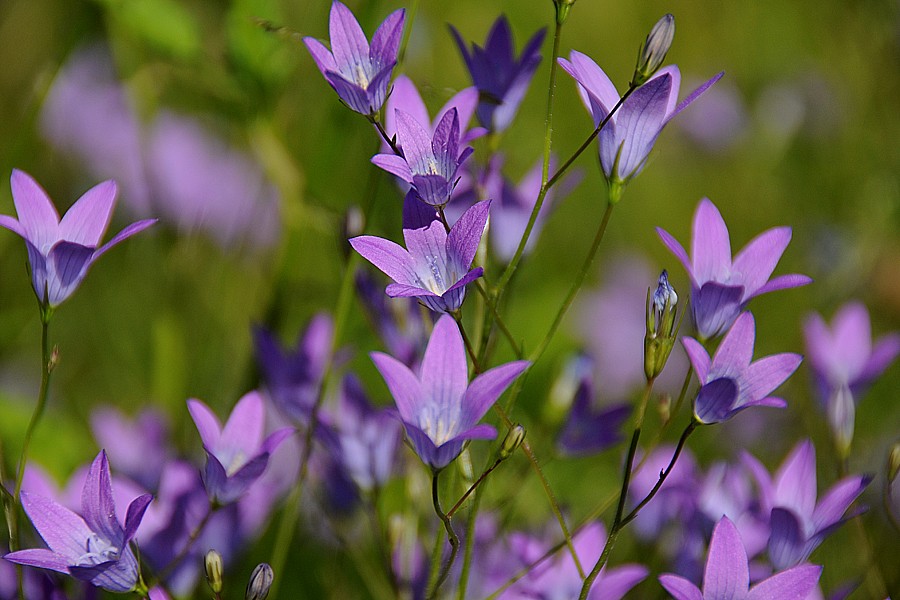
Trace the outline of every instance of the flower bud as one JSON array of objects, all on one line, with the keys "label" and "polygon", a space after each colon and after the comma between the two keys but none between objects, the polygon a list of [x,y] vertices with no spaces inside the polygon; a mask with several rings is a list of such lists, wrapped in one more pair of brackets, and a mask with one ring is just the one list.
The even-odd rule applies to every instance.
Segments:
[{"label": "flower bud", "polygon": [[849,387],[844,385],[834,392],[828,401],[827,410],[827,417],[834,439],[836,448],[841,459],[848,458],[854,433],[855,419],[855,402]]},{"label": "flower bud", "polygon": [[524,427],[520,424],[517,424],[510,429],[502,443],[499,455],[501,460],[505,460],[511,456],[521,445],[525,439],[526,431]]},{"label": "flower bud", "polygon": [[245,594],[245,600],[265,600],[268,596],[274,577],[272,568],[266,563],[260,563],[252,572]]},{"label": "flower bud", "polygon": [[640,50],[631,86],[638,86],[646,82],[660,68],[673,41],[675,29],[674,16],[670,14],[666,14],[655,24],[645,41]]},{"label": "flower bud", "polygon": [[894,482],[900,472],[900,442],[896,442],[893,446],[890,452],[888,462],[888,468],[887,477],[889,484]]},{"label": "flower bud", "polygon": [[563,25],[567,19],[570,11],[576,0],[553,0],[556,7],[556,17],[558,25]]},{"label": "flower bud", "polygon": [[216,594],[221,593],[223,588],[223,575],[224,571],[223,560],[220,554],[214,550],[209,550],[205,557],[205,568],[207,580],[210,588]]},{"label": "flower bud", "polygon": [[663,270],[659,278],[657,289],[653,292],[648,288],[646,303],[646,331],[644,343],[644,365],[645,375],[648,380],[655,379],[662,371],[669,357],[674,346],[677,325],[676,318],[676,307],[678,296],[668,280],[667,270]]},{"label": "flower bud", "polygon": [[60,356],[59,345],[54,345],[51,351],[47,367],[48,372],[52,372],[58,364]]}]

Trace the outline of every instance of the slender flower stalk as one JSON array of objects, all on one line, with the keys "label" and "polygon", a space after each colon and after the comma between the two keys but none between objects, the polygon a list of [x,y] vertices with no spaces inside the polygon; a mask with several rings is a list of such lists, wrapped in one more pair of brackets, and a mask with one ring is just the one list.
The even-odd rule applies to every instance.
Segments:
[{"label": "slender flower stalk", "polygon": [[[444,513],[441,507],[439,496],[439,477],[440,471],[438,470],[433,473],[432,482],[432,497],[434,509],[437,515],[443,523],[449,541],[451,545],[451,553],[447,560],[441,567],[434,582],[430,586],[427,598],[430,600],[436,597],[440,588],[448,576],[459,550],[460,543],[459,538],[452,526],[451,515]],[[439,558],[443,553],[437,553],[435,557]]]}]

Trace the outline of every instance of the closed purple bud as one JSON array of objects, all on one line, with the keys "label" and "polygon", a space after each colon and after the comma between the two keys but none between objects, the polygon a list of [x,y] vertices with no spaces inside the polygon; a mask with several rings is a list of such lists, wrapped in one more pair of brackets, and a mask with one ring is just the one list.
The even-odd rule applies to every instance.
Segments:
[{"label": "closed purple bud", "polygon": [[666,14],[655,24],[641,48],[632,81],[632,86],[638,86],[646,82],[660,68],[673,41],[675,30],[674,15]]},{"label": "closed purple bud", "polygon": [[274,578],[274,574],[270,565],[266,563],[260,563],[252,572],[245,594],[245,600],[265,600],[268,596]]}]

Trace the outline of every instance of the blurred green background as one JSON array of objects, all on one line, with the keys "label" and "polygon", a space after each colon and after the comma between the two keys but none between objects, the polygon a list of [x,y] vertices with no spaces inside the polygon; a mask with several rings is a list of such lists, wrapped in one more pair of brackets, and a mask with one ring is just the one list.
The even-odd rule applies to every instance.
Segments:
[{"label": "blurred green background", "polygon": [[[131,105],[145,125],[164,110],[192,116],[228,146],[256,160],[280,194],[278,233],[269,244],[217,243],[205,228],[180,228],[166,221],[105,256],[53,319],[51,338],[62,350],[49,408],[32,455],[61,479],[96,452],[86,422],[92,406],[111,402],[132,412],[148,404],[165,407],[184,447],[198,449],[183,401],[198,396],[222,413],[258,382],[250,338],[250,323],[265,323],[290,341],[313,313],[335,306],[347,249],[341,231],[345,210],[364,203],[376,182],[375,211],[365,232],[398,237],[400,197],[391,182],[368,163],[379,142],[366,121],[342,107],[295,36],[267,33],[253,21],[257,17],[326,40],[329,3],[321,0],[107,0],[87,1],[3,0],[0,8],[0,173],[4,181],[14,167],[27,171],[44,186],[61,211],[101,178],[88,173],[82,159],[57,148],[41,125],[43,106],[62,67],[82,47],[106,47]],[[813,309],[829,320],[837,307],[854,297],[870,308],[875,335],[900,329],[900,7],[896,1],[608,2],[578,0],[564,29],[561,55],[574,48],[593,57],[624,90],[639,45],[656,19],[667,11],[676,15],[677,33],[668,61],[682,68],[682,94],[721,69],[727,74],[711,93],[680,116],[662,135],[645,171],[630,185],[612,220],[591,285],[603,280],[604,258],[633,251],[672,271],[677,289],[687,291],[687,277],[655,237],[659,225],[687,243],[693,209],[702,195],[711,198],[724,214],[735,251],[756,234],[775,225],[792,225],[795,237],[775,273],[806,272],[816,284],[754,300],[758,326],[757,355],[802,350],[800,322]],[[593,150],[578,160],[585,179],[555,212],[509,294],[508,322],[529,348],[540,340],[581,261],[605,205],[605,186]],[[533,32],[553,22],[551,1],[457,0],[419,5],[403,70],[416,82],[432,112],[470,81],[446,26],[451,22],[466,39],[481,42],[495,17],[506,12],[520,47]],[[39,323],[20,238],[5,230],[0,235],[0,432],[8,461],[16,454],[38,384]],[[566,356],[581,344],[573,317],[528,379],[518,410],[559,494],[577,519],[615,488],[618,460],[612,452],[598,460],[561,461],[551,457],[556,421],[546,421],[546,395]],[[820,490],[835,479],[824,421],[814,405],[808,369],[804,367],[782,391],[791,406],[780,414],[770,414],[751,450],[773,468],[800,436],[811,436],[819,448]],[[900,367],[894,366],[870,391],[858,408],[853,471],[881,472],[888,446],[900,436]],[[508,176],[517,181],[541,154],[550,42],[548,34],[543,59],[514,125],[501,142]],[[571,79],[559,73],[554,121],[554,152],[567,157],[591,130]],[[342,340],[356,349],[349,366],[362,374],[378,403],[390,401],[365,353],[380,346],[362,316],[354,309]],[[855,571],[838,557],[850,534],[843,530],[812,557],[829,565],[821,579],[827,591]],[[729,440],[740,419],[725,428],[700,431],[694,445],[703,463],[739,452]],[[512,511],[533,526],[550,515],[530,473]],[[399,3],[348,1],[368,35]],[[887,567],[898,551],[875,508],[865,518]],[[118,230],[137,214],[122,197],[111,230]],[[514,483],[512,476],[495,484],[486,502],[498,504]],[[14,214],[9,186],[0,185],[0,214]],[[876,506],[880,477],[867,494]],[[322,573],[297,576],[328,581]]]}]

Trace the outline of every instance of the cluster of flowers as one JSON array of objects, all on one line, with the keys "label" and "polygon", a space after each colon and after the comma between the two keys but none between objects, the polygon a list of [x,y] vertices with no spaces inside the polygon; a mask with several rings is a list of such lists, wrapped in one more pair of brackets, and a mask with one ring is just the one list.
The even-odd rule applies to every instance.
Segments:
[{"label": "cluster of flowers", "polygon": [[[13,528],[6,561],[63,573],[112,592],[133,592],[157,599],[189,595],[197,584],[204,550],[215,547],[217,554],[206,558],[207,576],[219,598],[222,566],[255,539],[288,490],[313,481],[304,503],[347,515],[376,500],[378,492],[395,476],[404,438],[431,474],[433,507],[441,523],[431,565],[417,537],[391,539],[388,576],[396,591],[434,599],[453,574],[459,593],[508,598],[621,598],[651,573],[645,564],[606,565],[618,534],[632,520],[639,539],[657,542],[667,559],[658,583],[676,598],[816,598],[822,568],[806,561],[829,534],[863,509],[853,505],[871,479],[847,474],[819,498],[813,442],[800,441],[773,475],[751,454],[701,469],[684,444],[695,428],[725,422],[753,406],[784,407],[787,401],[772,395],[799,367],[801,356],[787,352],[755,359],[756,320],[746,308],[755,296],[811,283],[806,275],[772,275],[793,234],[787,226],[764,231],[733,257],[727,224],[712,201],[703,198],[695,211],[690,253],[663,228],[657,235],[686,270],[695,336],[680,336],[679,298],[665,270],[647,294],[643,368],[648,391],[638,410],[615,519],[609,528],[590,520],[569,537],[556,548],[547,534],[503,531],[494,516],[472,512],[466,540],[451,525],[454,514],[499,464],[520,448],[534,461],[523,431],[497,406],[507,431],[492,463],[448,512],[441,508],[439,477],[473,441],[498,438],[497,427],[480,421],[543,352],[528,357],[509,339],[517,360],[487,368],[490,342],[472,344],[462,314],[469,286],[475,286],[500,328],[499,292],[482,282],[488,261],[472,268],[483,244],[511,269],[531,246],[550,202],[549,192],[571,161],[549,178],[550,153],[515,187],[502,173],[503,157],[495,151],[481,169],[471,165],[473,139],[502,134],[512,123],[539,61],[544,32],[535,33],[517,58],[508,21],[499,18],[483,46],[468,47],[458,31],[451,29],[475,85],[454,95],[432,120],[411,78],[394,76],[405,22],[403,9],[389,15],[369,42],[349,8],[335,1],[330,14],[330,47],[310,37],[303,40],[319,69],[346,107],[367,117],[384,143],[372,163],[395,177],[404,194],[401,223],[404,247],[388,239],[363,234],[348,240],[353,249],[392,280],[382,295],[369,272],[355,273],[358,295],[388,351],[369,354],[397,408],[375,409],[355,375],[345,374],[336,403],[327,402],[326,381],[341,360],[330,315],[314,317],[294,349],[283,350],[275,335],[259,327],[253,337],[264,385],[239,399],[224,426],[205,403],[191,398],[186,404],[207,457],[203,469],[172,447],[164,418],[149,410],[133,421],[109,409],[95,413],[92,426],[101,453],[61,491],[35,465],[23,466],[11,495],[49,548],[21,549]],[[676,66],[661,67],[675,29],[669,14],[650,31],[627,91],[621,96],[594,60],[576,50],[557,64],[574,78],[598,139],[600,164],[609,189],[607,217],[631,180],[641,172],[663,127],[722,77],[718,74],[678,103],[680,75]],[[102,247],[99,243],[110,222],[117,189],[110,180],[88,191],[61,219],[43,189],[26,173],[14,171],[11,182],[18,219],[0,215],[0,224],[24,238],[45,332],[54,310],[77,289],[93,262],[112,246],[153,224],[152,219],[133,223]],[[807,345],[827,419],[842,458],[851,451],[856,400],[900,352],[900,337],[892,335],[872,344],[867,311],[859,304],[841,309],[831,331],[818,315],[806,324]],[[676,446],[639,451],[638,444],[648,397],[679,341],[698,384],[689,423]],[[632,409],[628,405],[595,411],[592,368],[577,365],[571,413],[558,441],[565,454],[591,454],[616,445]],[[273,580],[269,567],[255,570],[246,597],[264,598]],[[30,597],[60,592],[55,583],[30,573],[23,584]],[[455,560],[463,542],[469,556],[459,572]],[[564,20],[572,3],[558,2],[558,18]],[[321,533],[345,541],[336,527]],[[52,364],[45,349],[45,384]],[[446,557],[442,528],[452,549]],[[145,583],[143,563],[154,575]]]}]

